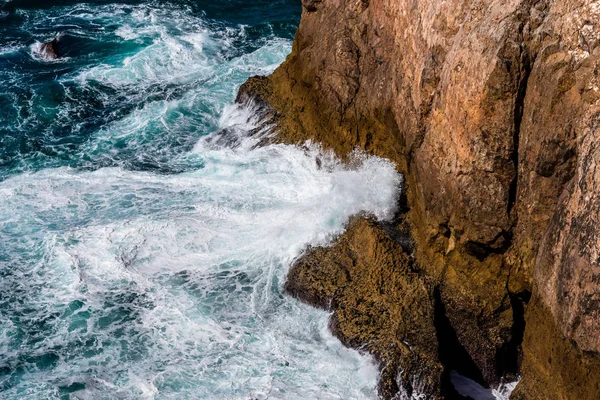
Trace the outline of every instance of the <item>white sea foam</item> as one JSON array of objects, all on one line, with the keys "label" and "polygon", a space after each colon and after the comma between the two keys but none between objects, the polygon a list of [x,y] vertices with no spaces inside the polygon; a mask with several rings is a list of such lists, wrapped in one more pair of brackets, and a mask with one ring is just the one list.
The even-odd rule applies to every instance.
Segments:
[{"label": "white sea foam", "polygon": [[454,386],[461,395],[472,398],[476,400],[509,400],[511,393],[519,382],[502,382],[498,387],[490,389],[482,386],[476,382],[453,371],[451,374],[451,379]]},{"label": "white sea foam", "polygon": [[0,56],[13,53],[19,50],[19,47],[15,45],[6,45],[4,46],[0,46]]},{"label": "white sea foam", "polygon": [[[205,166],[192,172],[165,176],[116,168],[85,172],[64,168],[17,176],[0,183],[0,213],[2,256],[20,254],[21,259],[8,261],[19,267],[18,282],[29,295],[13,312],[32,307],[43,321],[57,311],[62,316],[53,322],[53,331],[29,351],[34,354],[59,353],[60,359],[52,370],[31,370],[27,378],[40,383],[36,393],[48,393],[58,385],[86,384],[77,394],[81,399],[110,394],[127,398],[185,398],[238,399],[256,398],[287,399],[359,399],[373,397],[377,371],[370,358],[344,348],[327,330],[327,314],[300,304],[280,294],[287,268],[307,244],[324,244],[341,231],[350,216],[364,210],[384,219],[393,215],[400,178],[391,164],[382,159],[357,154],[352,170],[314,146],[271,145],[250,150],[251,146],[228,148],[203,147],[201,142],[195,150]],[[222,121],[224,126],[244,126],[244,118],[232,111],[230,123]],[[3,324],[0,338],[14,335],[11,324]],[[81,339],[86,343],[79,358],[71,353]]]},{"label": "white sea foam", "polygon": [[[255,116],[251,111],[248,117],[231,115],[233,111],[240,112],[235,107],[227,106],[235,92],[233,88],[242,83],[249,75],[271,73],[290,50],[290,41],[275,38],[254,52],[223,62],[212,60],[192,48],[185,48],[191,56],[177,66],[171,61],[177,56],[175,52],[164,52],[147,49],[136,55],[134,60],[121,67],[101,66],[83,73],[77,78],[84,87],[91,80],[100,81],[108,85],[136,88],[131,97],[139,97],[143,102],[152,92],[151,88],[153,80],[181,84],[191,80],[190,89],[171,98],[147,102],[124,118],[104,126],[98,132],[94,140],[89,142],[84,148],[84,152],[100,158],[117,158],[119,153],[137,148],[148,157],[163,157],[175,160],[178,156],[168,154],[169,148],[156,145],[173,137],[180,137],[184,134],[189,135],[197,131],[222,128],[225,122],[231,124],[230,118],[246,118],[245,123]],[[241,135],[247,127],[242,126]]]},{"label": "white sea foam", "polygon": [[[181,10],[142,6],[132,8],[132,12],[122,16],[124,22],[113,34],[125,40],[146,40],[151,39],[153,43],[116,64],[108,64],[95,66],[80,73],[76,79],[84,84],[88,81],[95,81],[115,87],[136,85],[140,91],[149,85],[174,83],[178,84],[211,78],[221,65],[228,61],[218,51],[229,44],[226,39],[214,37],[215,32],[211,32],[204,21]],[[109,17],[114,21],[114,15]]]}]

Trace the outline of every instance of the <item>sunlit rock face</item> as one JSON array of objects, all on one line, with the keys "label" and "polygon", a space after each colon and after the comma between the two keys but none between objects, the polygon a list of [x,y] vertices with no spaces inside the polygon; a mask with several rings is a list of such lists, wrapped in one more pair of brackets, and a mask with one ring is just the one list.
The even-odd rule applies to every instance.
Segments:
[{"label": "sunlit rock face", "polygon": [[[597,187],[600,177],[596,172],[598,119],[599,4],[595,1],[473,0],[427,1],[352,1],[328,0],[303,2],[304,12],[290,57],[269,79],[246,85],[275,111],[282,140],[297,143],[311,138],[344,155],[356,147],[393,160],[406,178],[406,224],[414,245],[414,268],[438,294],[451,327],[485,382],[496,385],[503,376],[524,375],[515,396],[538,398],[587,398],[598,393],[597,369],[600,346],[598,339],[598,243]],[[569,363],[557,363],[556,359],[569,359]]]}]

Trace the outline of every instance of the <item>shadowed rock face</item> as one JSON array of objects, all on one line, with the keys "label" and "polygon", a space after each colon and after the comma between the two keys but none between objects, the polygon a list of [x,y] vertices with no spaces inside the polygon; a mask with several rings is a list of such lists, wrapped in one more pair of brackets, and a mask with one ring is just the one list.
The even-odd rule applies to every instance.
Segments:
[{"label": "shadowed rock face", "polygon": [[[410,270],[423,281],[430,296],[419,297],[428,308],[432,298],[441,304],[449,325],[484,380],[493,385],[504,375],[524,374],[515,396],[522,398],[598,398],[600,340],[599,193],[600,175],[596,170],[600,104],[600,2],[588,0],[416,0],[381,0],[359,1],[303,1],[305,11],[289,59],[269,78],[253,78],[241,88],[240,97],[253,97],[270,106],[282,141],[297,143],[309,139],[319,141],[343,156],[356,147],[395,161],[406,179],[408,230],[415,246]],[[406,337],[407,333],[384,334],[384,328],[369,331],[371,336],[390,341]],[[365,298],[382,288],[376,280],[368,282],[369,290],[355,292]],[[321,278],[301,281],[310,288],[329,278],[325,273]],[[290,290],[311,303],[320,305],[302,295],[305,290]],[[367,329],[358,315],[354,318],[361,331]],[[390,310],[386,302],[378,304],[382,313]],[[300,260],[293,272],[309,265]],[[354,347],[361,342],[345,341]]]},{"label": "shadowed rock face", "polygon": [[321,0],[302,0],[302,4],[305,9],[309,12],[313,12],[317,10],[318,5],[323,1]]}]

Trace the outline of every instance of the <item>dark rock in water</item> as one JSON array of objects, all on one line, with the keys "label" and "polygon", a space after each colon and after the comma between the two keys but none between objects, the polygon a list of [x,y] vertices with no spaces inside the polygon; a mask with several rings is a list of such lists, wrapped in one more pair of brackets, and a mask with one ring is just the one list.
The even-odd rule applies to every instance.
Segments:
[{"label": "dark rock in water", "polygon": [[58,39],[56,38],[51,41],[46,42],[42,44],[40,51],[41,55],[45,58],[54,60],[60,58],[60,57],[58,49]]}]

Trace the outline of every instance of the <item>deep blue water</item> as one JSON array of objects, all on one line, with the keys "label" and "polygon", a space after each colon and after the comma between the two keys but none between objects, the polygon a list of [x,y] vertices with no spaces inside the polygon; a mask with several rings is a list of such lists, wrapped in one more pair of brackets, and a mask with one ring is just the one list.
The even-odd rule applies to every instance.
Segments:
[{"label": "deep blue water", "polygon": [[[198,138],[215,130],[219,104],[232,99],[236,86],[252,73],[262,73],[280,60],[295,32],[299,17],[299,1],[169,1],[116,3],[105,1],[83,3],[72,1],[4,1],[0,11],[0,179],[15,173],[56,166],[96,168],[117,165],[140,170],[156,169],[167,172],[178,168],[171,163],[172,158],[189,151]],[[182,100],[197,86],[213,92],[213,96],[180,104],[165,115],[173,129],[151,138],[156,130],[150,126],[142,143],[122,138],[111,145],[113,153],[107,156],[102,148],[90,145],[97,133],[153,103]],[[65,60],[54,63],[44,62],[31,53],[35,43],[53,39],[58,35]],[[235,66],[236,61],[261,49],[275,51],[270,60],[263,59],[260,65]],[[202,54],[194,54],[195,46],[202,35],[206,40]],[[123,62],[131,57],[134,63],[122,69]],[[111,73],[118,75],[118,82],[111,81]],[[201,71],[208,64],[212,68]]]},{"label": "deep blue water", "polygon": [[[289,298],[281,290],[289,266],[307,245],[325,244],[342,231],[348,217],[363,210],[385,219],[393,214],[400,178],[388,161],[359,154],[353,170],[312,144],[301,147],[274,144],[256,148],[257,139],[246,134],[261,124],[251,105],[232,105],[238,88],[250,75],[271,73],[288,55],[300,14],[299,1],[140,1],[134,2],[0,1],[0,222],[0,399],[363,399],[376,397],[377,368],[369,357],[343,347],[327,330],[328,315]],[[60,60],[49,60],[40,53],[41,43],[59,37]],[[215,144],[222,128],[239,138],[235,147]]]}]

